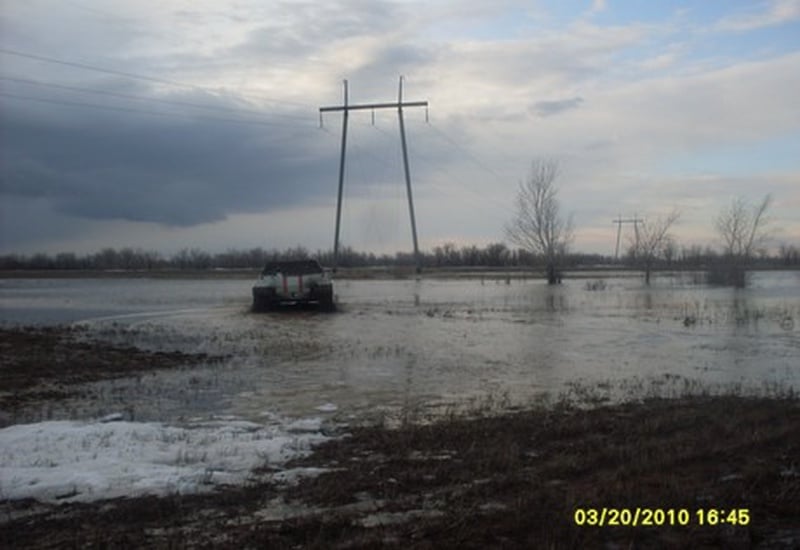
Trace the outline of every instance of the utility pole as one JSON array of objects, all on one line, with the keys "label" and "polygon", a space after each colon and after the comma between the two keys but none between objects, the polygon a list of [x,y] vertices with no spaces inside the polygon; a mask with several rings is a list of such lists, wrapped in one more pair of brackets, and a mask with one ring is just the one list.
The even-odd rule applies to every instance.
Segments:
[{"label": "utility pole", "polygon": [[644,223],[644,219],[640,219],[635,216],[629,219],[622,219],[620,214],[617,220],[612,220],[612,222],[618,225],[615,254],[615,259],[618,259],[619,250],[622,224],[627,223],[631,223],[634,225],[634,229],[636,240],[637,246],[639,240],[638,223]]},{"label": "utility pole", "polygon": [[334,273],[338,267],[339,253],[339,241],[345,165],[347,129],[349,112],[355,110],[372,110],[374,115],[374,110],[392,108],[398,111],[405,176],[416,267],[416,272],[420,273],[421,267],[411,185],[403,112],[404,107],[428,107],[428,101],[403,102],[403,79],[401,75],[399,83],[398,101],[394,103],[378,103],[349,105],[348,100],[348,84],[346,79],[344,83],[344,101],[343,105],[320,108],[320,124],[322,124],[322,113],[343,111],[343,123],[339,173],[336,222],[334,248],[334,263],[333,267]]}]

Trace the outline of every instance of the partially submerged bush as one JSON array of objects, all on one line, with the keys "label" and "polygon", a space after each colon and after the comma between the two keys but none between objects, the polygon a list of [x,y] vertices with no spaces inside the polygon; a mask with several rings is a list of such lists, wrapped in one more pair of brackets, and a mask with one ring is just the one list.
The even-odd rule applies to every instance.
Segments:
[{"label": "partially submerged bush", "polygon": [[605,280],[601,279],[590,281],[586,281],[585,285],[585,289],[589,291],[601,291],[606,290],[607,284]]}]

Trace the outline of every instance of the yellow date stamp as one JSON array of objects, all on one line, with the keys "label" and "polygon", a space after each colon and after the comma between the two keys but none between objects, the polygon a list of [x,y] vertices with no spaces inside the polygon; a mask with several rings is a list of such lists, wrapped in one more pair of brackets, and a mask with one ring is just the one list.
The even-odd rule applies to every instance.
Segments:
[{"label": "yellow date stamp", "polygon": [[655,508],[643,507],[627,508],[605,507],[588,507],[586,508],[576,508],[573,514],[573,520],[576,526],[599,527],[650,527],[673,526],[722,526],[726,525],[741,526],[749,525],[751,520],[749,508],[700,508],[696,509],[680,508]]}]

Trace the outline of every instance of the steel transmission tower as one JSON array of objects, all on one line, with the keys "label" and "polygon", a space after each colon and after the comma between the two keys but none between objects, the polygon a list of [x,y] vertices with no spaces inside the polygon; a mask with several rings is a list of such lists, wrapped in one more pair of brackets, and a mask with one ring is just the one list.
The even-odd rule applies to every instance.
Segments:
[{"label": "steel transmission tower", "polygon": [[628,223],[632,223],[634,226],[635,237],[635,241],[638,247],[639,237],[638,224],[644,222],[644,220],[640,219],[635,216],[630,219],[624,219],[619,215],[617,220],[612,220],[612,222],[618,225],[617,231],[616,244],[615,255],[615,259],[618,259],[619,250],[622,224]]},{"label": "steel transmission tower", "polygon": [[338,266],[339,254],[339,240],[341,221],[341,211],[343,192],[349,112],[356,110],[375,110],[388,108],[397,109],[398,113],[403,161],[412,234],[416,267],[416,272],[421,273],[421,263],[420,259],[410,174],[403,111],[404,107],[428,107],[428,101],[403,102],[403,78],[401,75],[399,82],[398,102],[394,103],[349,104],[348,97],[348,82],[344,79],[344,101],[342,105],[325,107],[320,107],[320,123],[322,123],[322,113],[343,111],[342,137],[339,170],[334,250],[334,272]]}]

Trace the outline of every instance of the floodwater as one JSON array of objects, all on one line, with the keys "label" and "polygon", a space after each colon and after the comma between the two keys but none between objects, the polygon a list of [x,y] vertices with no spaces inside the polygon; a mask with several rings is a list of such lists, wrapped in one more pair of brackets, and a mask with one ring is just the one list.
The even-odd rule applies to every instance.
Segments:
[{"label": "floodwater", "polygon": [[599,399],[613,398],[622,392],[679,391],[701,387],[778,388],[800,390],[800,272],[753,272],[751,287],[741,290],[694,284],[691,274],[659,275],[648,289],[638,277],[614,277],[604,273],[588,279],[566,279],[562,286],[549,287],[541,280],[396,280],[336,281],[339,312],[330,314],[300,308],[260,315],[249,312],[251,282],[245,280],[85,279],[0,279],[0,321],[6,324],[79,324],[87,327],[91,336],[150,349],[208,353],[226,356],[221,363],[142,375],[138,377],[92,384],[83,397],[51,405],[36,414],[49,418],[71,418],[123,411],[137,420],[169,421],[224,414],[257,420],[271,415],[325,416],[345,421],[365,421],[411,414],[425,415],[474,400],[521,403],[546,393],[554,395],[579,385],[596,392]]}]

